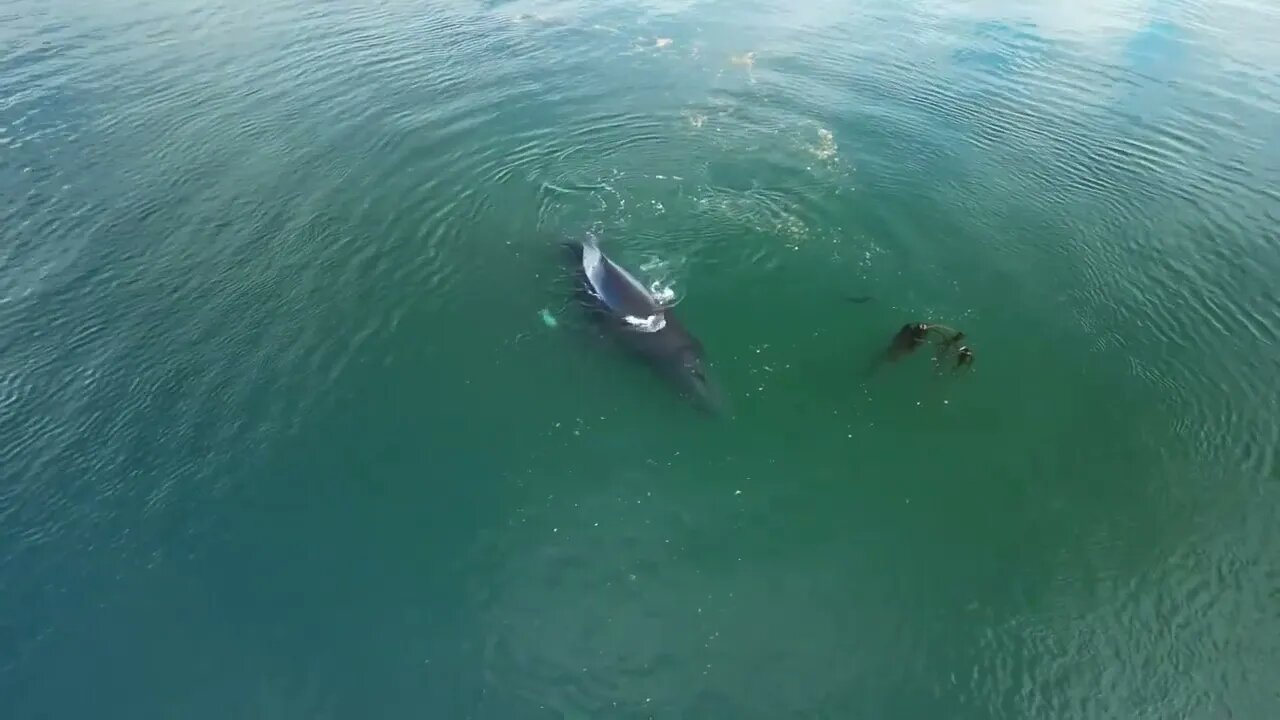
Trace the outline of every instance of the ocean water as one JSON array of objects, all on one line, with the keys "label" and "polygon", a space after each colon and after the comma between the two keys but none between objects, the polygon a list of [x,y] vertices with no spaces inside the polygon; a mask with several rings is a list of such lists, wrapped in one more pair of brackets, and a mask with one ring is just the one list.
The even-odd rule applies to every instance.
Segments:
[{"label": "ocean water", "polygon": [[[968,0],[310,1],[0,0],[0,719],[442,718],[1254,719],[1280,718],[1280,10],[1267,0]],[[675,290],[680,318],[701,339],[731,406],[723,418],[704,417],[637,361],[597,336],[574,304],[558,245],[587,234],[646,283]],[[971,373],[937,373],[926,356],[867,371],[898,326],[918,319],[962,328],[977,355]]]}]

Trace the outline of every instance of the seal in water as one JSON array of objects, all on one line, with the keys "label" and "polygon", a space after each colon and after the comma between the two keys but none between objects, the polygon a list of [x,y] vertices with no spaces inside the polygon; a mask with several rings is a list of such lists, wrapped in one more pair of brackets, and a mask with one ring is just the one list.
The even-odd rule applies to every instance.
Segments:
[{"label": "seal in water", "polygon": [[945,366],[946,359],[954,357],[953,369],[972,367],[974,358],[973,350],[960,342],[965,339],[965,334],[943,325],[933,323],[916,322],[903,325],[892,339],[883,356],[888,361],[896,361],[912,353],[929,340],[935,345],[935,362],[941,370]]},{"label": "seal in water", "polygon": [[576,261],[576,270],[582,274],[582,286],[588,305],[598,319],[633,351],[645,359],[676,385],[679,390],[706,411],[719,412],[723,409],[723,398],[709,373],[702,345],[671,312],[671,306],[664,305],[638,280],[603,254],[593,238],[566,243]]},{"label": "seal in water", "polygon": [[[872,373],[885,363],[894,363],[914,353],[925,344],[931,344],[935,347],[934,365],[940,371],[948,369],[955,371],[972,368],[974,361],[974,350],[961,342],[967,338],[964,333],[941,324],[926,322],[912,322],[902,325],[894,335],[886,348],[874,356],[867,368],[867,374]],[[848,298],[854,302],[863,302],[863,298]]]}]

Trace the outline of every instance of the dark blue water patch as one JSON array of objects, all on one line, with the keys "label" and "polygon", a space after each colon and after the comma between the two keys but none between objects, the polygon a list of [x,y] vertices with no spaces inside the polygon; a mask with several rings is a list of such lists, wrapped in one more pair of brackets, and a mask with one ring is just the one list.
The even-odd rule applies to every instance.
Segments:
[{"label": "dark blue water patch", "polygon": [[[505,505],[498,493],[505,469],[485,441],[494,436],[475,427],[423,427],[420,403],[451,403],[444,394],[422,395],[410,363],[394,363],[369,384],[368,378],[336,386],[321,423],[308,423],[294,439],[283,442],[255,483],[236,492],[237,517],[226,527],[228,544],[207,556],[211,584],[222,589],[222,607],[237,625],[247,625],[263,636],[264,650],[281,658],[283,667],[308,667],[318,657],[322,665],[346,675],[356,660],[369,679],[366,692],[380,694],[393,687],[406,699],[432,700],[430,707],[447,707],[474,692],[479,647],[467,644],[475,637],[466,581],[470,547],[496,524]],[[385,702],[358,694],[346,681],[328,677],[323,683],[342,706],[410,707],[410,701]],[[370,392],[388,399],[399,396],[390,425],[368,417]],[[405,379],[414,390],[387,393]],[[299,452],[310,460],[298,465]]]},{"label": "dark blue water patch", "polygon": [[[491,454],[464,428],[424,435],[415,401],[404,406],[398,433],[374,428],[363,416],[367,392],[386,392],[380,385],[337,388],[328,421],[309,424],[248,476],[224,468],[242,479],[229,492],[165,514],[179,524],[135,523],[112,554],[130,555],[153,545],[158,553],[152,562],[122,564],[118,558],[96,569],[91,553],[76,563],[9,563],[5,572],[31,570],[28,580],[80,575],[75,594],[45,593],[3,613],[19,636],[21,668],[5,677],[12,717],[75,716],[91,710],[102,717],[159,716],[180,710],[184,717],[211,718],[277,709],[289,715],[346,714],[372,707],[391,714],[421,704],[465,710],[464,698],[475,697],[480,649],[470,644],[465,552],[504,504],[494,493],[500,472],[486,460]],[[91,676],[108,681],[90,696],[56,692],[58,684]],[[73,661],[64,660],[74,647],[86,649]],[[139,634],[140,626],[169,630]],[[108,528],[93,528],[93,536],[109,535]],[[422,474],[424,456],[435,471]],[[394,688],[398,701],[383,697]]]}]

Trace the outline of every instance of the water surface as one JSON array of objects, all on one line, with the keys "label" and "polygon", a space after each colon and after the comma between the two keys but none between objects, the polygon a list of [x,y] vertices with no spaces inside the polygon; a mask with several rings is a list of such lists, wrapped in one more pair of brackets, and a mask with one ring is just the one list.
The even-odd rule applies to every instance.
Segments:
[{"label": "water surface", "polygon": [[[8,0],[0,4],[0,718],[33,718],[1270,718],[1280,716],[1280,474],[1280,291],[1280,10],[1261,0],[942,1],[324,2]],[[672,285],[732,401],[733,417],[708,422],[637,363],[593,336],[570,302],[558,243],[588,232],[645,281]],[[863,367],[900,324],[924,318],[963,328],[978,354],[972,375],[937,378],[923,356],[868,377]]]}]

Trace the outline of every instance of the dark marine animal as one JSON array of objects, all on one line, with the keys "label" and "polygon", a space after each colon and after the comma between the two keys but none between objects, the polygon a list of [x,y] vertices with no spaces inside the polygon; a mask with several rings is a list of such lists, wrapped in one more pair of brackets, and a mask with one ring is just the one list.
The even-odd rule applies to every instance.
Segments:
[{"label": "dark marine animal", "polygon": [[659,301],[654,294],[626,270],[606,256],[593,238],[567,243],[580,283],[581,297],[594,317],[615,337],[672,383],[678,391],[704,410],[718,413],[723,410],[723,396],[711,376],[702,343],[687,329],[668,306]]},{"label": "dark marine animal", "polygon": [[960,343],[965,338],[965,334],[943,325],[932,323],[914,322],[904,324],[893,337],[884,353],[884,359],[892,362],[900,359],[912,353],[928,341],[935,345],[935,360],[941,369],[948,358],[953,358],[952,370],[973,366],[974,354],[971,348]]}]

